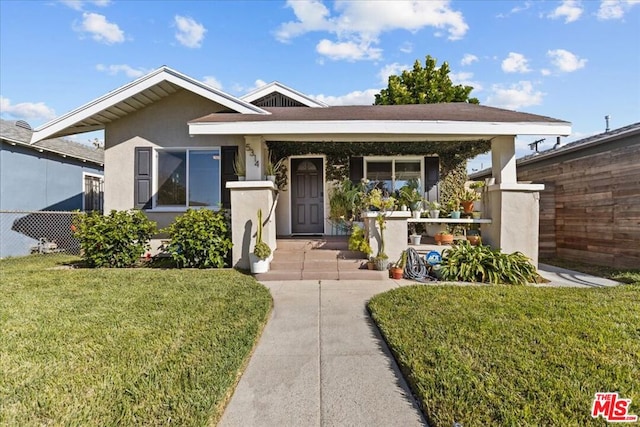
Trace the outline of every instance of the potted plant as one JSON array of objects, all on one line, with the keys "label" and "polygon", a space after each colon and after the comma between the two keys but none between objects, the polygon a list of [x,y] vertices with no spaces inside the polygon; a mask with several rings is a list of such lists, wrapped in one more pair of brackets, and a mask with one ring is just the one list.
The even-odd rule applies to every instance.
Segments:
[{"label": "potted plant", "polygon": [[422,207],[422,198],[416,187],[412,185],[407,184],[400,188],[398,192],[399,204],[411,207],[412,211],[420,211]]},{"label": "potted plant", "polygon": [[449,245],[453,243],[453,235],[447,228],[447,230],[437,233],[434,237],[437,244],[437,245],[441,245],[444,244]]},{"label": "potted plant", "polygon": [[234,171],[237,176],[239,181],[244,181],[246,177],[246,164],[245,155],[244,151],[240,151],[235,156],[233,165]]},{"label": "potted plant", "polygon": [[460,195],[460,203],[463,208],[465,213],[472,213],[473,209],[474,201],[479,200],[481,195],[475,191],[467,190]]},{"label": "potted plant", "polygon": [[378,252],[374,260],[376,265],[376,269],[380,271],[386,270],[388,265],[388,256],[385,252],[384,234],[384,230],[386,227],[386,220],[384,214],[380,213],[376,218],[376,222],[379,228],[380,232],[380,243],[378,248]]},{"label": "potted plant", "polygon": [[271,154],[269,153],[265,167],[265,171],[266,179],[276,184],[276,178],[282,167],[284,162],[284,158],[281,159],[274,163],[272,162],[271,158]]},{"label": "potted plant", "polygon": [[437,201],[430,201],[429,203],[428,201],[429,211],[429,217],[435,219],[439,218],[440,210],[441,206],[440,205]]},{"label": "potted plant", "polygon": [[412,245],[419,245],[421,242],[422,235],[417,233],[416,230],[416,224],[414,223],[409,223],[409,225],[411,233],[409,237]]},{"label": "potted plant", "polygon": [[447,204],[448,209],[450,213],[450,218],[455,219],[460,219],[460,215],[461,213],[459,209],[460,204],[458,199],[454,197],[454,198],[450,199],[448,203]]},{"label": "potted plant", "polygon": [[481,181],[473,181],[469,186],[470,189],[475,191],[477,193],[482,193],[483,190],[485,185],[485,182]]},{"label": "potted plant", "polygon": [[403,251],[400,256],[400,257],[390,270],[391,277],[394,279],[402,279],[404,274],[404,269],[406,265],[407,256],[407,252]]},{"label": "potted plant", "polygon": [[262,241],[263,222],[262,221],[262,211],[260,208],[257,212],[258,222],[257,228],[256,241],[253,252],[249,254],[250,260],[251,273],[255,274],[268,272],[269,268],[269,261],[268,259],[271,254],[271,249],[268,244]]}]

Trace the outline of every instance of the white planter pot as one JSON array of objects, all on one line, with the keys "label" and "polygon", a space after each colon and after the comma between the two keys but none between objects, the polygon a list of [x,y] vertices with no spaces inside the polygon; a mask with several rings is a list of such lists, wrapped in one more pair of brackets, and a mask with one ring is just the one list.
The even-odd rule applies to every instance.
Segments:
[{"label": "white planter pot", "polygon": [[439,216],[440,211],[438,210],[430,210],[429,213],[430,218],[436,219],[440,217]]},{"label": "white planter pot", "polygon": [[276,182],[276,176],[272,175],[267,175],[266,178],[269,182],[270,181],[275,184]]},{"label": "white planter pot", "polygon": [[412,245],[420,245],[422,236],[420,235],[410,235],[410,240]]},{"label": "white planter pot", "polygon": [[420,219],[421,215],[421,212],[416,210],[414,211],[412,211],[412,215],[414,219]]},{"label": "white planter pot", "polygon": [[250,268],[252,274],[265,273],[269,271],[270,261],[269,259],[263,259],[265,260],[260,259],[252,253],[249,254],[250,262]]},{"label": "white planter pot", "polygon": [[244,181],[246,180],[246,176],[238,176],[238,181]]}]

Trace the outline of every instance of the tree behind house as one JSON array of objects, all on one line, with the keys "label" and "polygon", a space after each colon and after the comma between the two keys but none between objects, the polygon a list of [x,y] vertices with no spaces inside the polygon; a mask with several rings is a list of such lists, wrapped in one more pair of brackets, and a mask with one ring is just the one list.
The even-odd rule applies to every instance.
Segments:
[{"label": "tree behind house", "polygon": [[453,102],[466,102],[479,105],[479,99],[469,96],[474,87],[463,85],[454,85],[449,77],[450,69],[446,60],[440,67],[436,66],[437,60],[427,54],[424,68],[418,59],[416,60],[412,71],[406,70],[400,75],[393,75],[388,77],[388,87],[375,96],[375,105],[427,104]]}]

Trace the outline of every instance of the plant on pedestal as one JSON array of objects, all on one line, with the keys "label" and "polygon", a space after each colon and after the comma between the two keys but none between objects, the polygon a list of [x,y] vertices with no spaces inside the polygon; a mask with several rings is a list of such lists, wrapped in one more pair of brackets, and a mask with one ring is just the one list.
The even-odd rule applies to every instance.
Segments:
[{"label": "plant on pedestal", "polygon": [[386,227],[386,221],[384,213],[380,213],[376,218],[376,223],[378,226],[380,234],[380,242],[377,254],[374,260],[376,264],[376,269],[382,271],[386,270],[388,265],[388,256],[385,252],[384,234],[384,230]]},{"label": "plant on pedestal", "polygon": [[238,181],[244,181],[246,177],[246,157],[244,151],[239,151],[236,155],[234,159],[233,168],[234,168],[234,172],[238,177]]},{"label": "plant on pedestal", "polygon": [[268,259],[272,251],[268,244],[262,241],[263,224],[262,219],[262,211],[260,208],[257,212],[258,222],[257,228],[256,241],[253,252],[250,254],[251,270],[252,273],[266,273],[269,269],[269,261]]}]

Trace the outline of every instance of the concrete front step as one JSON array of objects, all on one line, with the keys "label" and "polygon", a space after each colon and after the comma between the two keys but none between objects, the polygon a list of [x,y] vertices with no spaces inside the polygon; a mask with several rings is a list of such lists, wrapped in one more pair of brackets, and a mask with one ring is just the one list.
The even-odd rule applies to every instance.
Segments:
[{"label": "concrete front step", "polygon": [[294,239],[278,239],[278,249],[274,252],[269,273],[255,275],[258,280],[358,280],[382,280],[388,277],[388,272],[370,270],[366,269],[366,261],[360,252],[348,250],[348,242],[345,236],[305,239],[298,238]]}]

